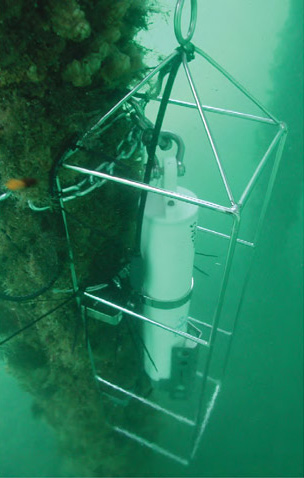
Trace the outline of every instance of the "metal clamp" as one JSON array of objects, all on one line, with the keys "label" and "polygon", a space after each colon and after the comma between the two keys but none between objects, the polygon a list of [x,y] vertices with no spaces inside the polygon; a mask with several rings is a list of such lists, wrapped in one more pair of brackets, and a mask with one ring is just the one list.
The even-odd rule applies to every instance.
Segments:
[{"label": "metal clamp", "polygon": [[191,297],[193,289],[194,284],[193,277],[191,281],[191,286],[190,288],[185,295],[178,299],[174,300],[160,300],[150,297],[146,295],[142,295],[142,299],[143,303],[151,307],[152,307],[165,310],[172,309],[180,307],[189,301]]},{"label": "metal clamp", "polygon": [[197,0],[191,0],[191,12],[190,21],[186,37],[183,36],[182,31],[181,25],[182,13],[184,5],[185,0],[178,0],[176,5],[174,19],[174,29],[176,38],[178,42],[181,46],[184,46],[190,42],[193,36],[195,30],[197,17]]}]

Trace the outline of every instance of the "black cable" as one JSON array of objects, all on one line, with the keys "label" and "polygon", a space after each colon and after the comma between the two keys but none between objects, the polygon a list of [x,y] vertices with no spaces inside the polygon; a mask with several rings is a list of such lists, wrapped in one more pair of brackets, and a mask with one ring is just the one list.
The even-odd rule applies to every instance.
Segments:
[{"label": "black cable", "polygon": [[211,257],[216,258],[219,256],[217,255],[211,254],[207,254],[199,252],[195,252],[196,255],[198,255],[206,257]]},{"label": "black cable", "polygon": [[[148,152],[148,158],[143,183],[149,184],[154,163],[156,150],[162,125],[172,89],[177,73],[182,61],[182,55],[181,52],[178,56],[174,57],[171,63],[171,67],[169,75],[159,109],[155,125],[153,131],[152,139],[150,144],[147,148]],[[140,256],[140,250],[142,226],[148,191],[142,189],[141,193],[136,230],[135,245],[135,256]]]},{"label": "black cable", "polygon": [[6,294],[2,292],[0,292],[0,300],[10,301],[15,302],[21,302],[28,301],[37,297],[41,295],[50,289],[57,279],[60,272],[56,271],[56,273],[54,277],[44,286],[34,292],[28,294],[16,296]]},{"label": "black cable", "polygon": [[[149,184],[153,167],[155,162],[155,154],[158,143],[162,125],[172,89],[177,73],[182,61],[182,54],[180,50],[180,54],[173,58],[171,62],[171,67],[168,79],[166,84],[153,131],[151,143],[147,146],[148,158],[143,181],[144,184]],[[140,200],[137,215],[134,250],[133,253],[130,280],[133,290],[140,292],[144,275],[144,263],[142,258],[140,249],[141,245],[142,228],[144,215],[148,192],[145,190],[141,190]]]},{"label": "black cable", "polygon": [[8,342],[16,336],[31,327],[36,323],[48,316],[71,301],[80,292],[76,292],[73,294],[67,299],[60,304],[55,307],[39,317],[20,329],[15,332],[1,341],[0,342],[0,346],[1,346]]},{"label": "black cable", "polygon": [[[158,370],[156,365],[144,341],[139,332],[134,328],[134,324],[131,322],[129,317],[125,313],[126,317],[126,321],[127,327],[131,337],[136,349],[139,354],[140,358],[141,356],[141,348],[139,348],[138,343],[139,341],[140,346],[142,347],[144,351],[147,355],[157,373],[158,373]],[[137,341],[135,337],[139,338],[137,343]]]},{"label": "black cable", "polygon": [[[0,300],[4,300],[8,301],[19,302],[27,301],[35,298],[49,290],[58,278],[59,276],[59,271],[57,255],[55,250],[55,259],[54,268],[55,270],[50,280],[46,284],[32,292],[27,294],[17,295],[11,295],[0,291]],[[14,248],[28,260],[28,258],[25,251],[18,246],[11,238],[6,232],[5,230],[1,228],[1,231],[10,242]]]}]

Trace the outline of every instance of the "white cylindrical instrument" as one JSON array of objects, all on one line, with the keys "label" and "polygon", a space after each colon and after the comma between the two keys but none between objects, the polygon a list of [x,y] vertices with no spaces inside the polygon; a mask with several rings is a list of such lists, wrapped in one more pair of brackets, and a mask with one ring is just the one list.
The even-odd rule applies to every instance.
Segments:
[{"label": "white cylindrical instrument", "polygon": [[[198,212],[198,206],[153,193],[148,193],[143,223],[141,246],[141,251],[145,269],[143,286],[144,306],[144,315],[176,330],[187,332],[187,323],[192,285],[192,276],[194,257],[194,242],[195,238]],[[143,334],[144,342],[148,353],[145,354],[145,369],[150,378],[156,381],[163,379],[169,379],[171,374],[171,357],[173,347],[184,346],[186,342],[185,338],[156,326],[145,322]],[[195,197],[194,193],[176,185],[177,177],[177,169],[176,158],[167,158],[164,162],[164,176],[163,187],[168,190],[177,192],[188,196]]]}]

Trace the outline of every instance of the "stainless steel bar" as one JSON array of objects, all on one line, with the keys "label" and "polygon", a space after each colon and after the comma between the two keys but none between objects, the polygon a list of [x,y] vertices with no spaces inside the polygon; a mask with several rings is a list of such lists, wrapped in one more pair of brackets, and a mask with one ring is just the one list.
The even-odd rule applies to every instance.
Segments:
[{"label": "stainless steel bar", "polygon": [[[285,127],[284,131],[284,135],[281,137],[271,174],[269,180],[268,185],[259,219],[256,231],[255,238],[255,243],[258,243],[260,233],[265,216],[270,200],[274,184],[282,155],[283,150],[286,139],[287,134],[287,130]],[[246,275],[244,280],[240,297],[233,325],[231,339],[228,345],[226,355],[227,359],[229,356],[233,341],[236,331],[239,319],[245,296],[245,294],[249,281],[254,260],[255,254],[255,250],[251,257],[250,263],[247,270]],[[226,359],[223,370],[223,377],[225,376],[227,365],[228,360]]]},{"label": "stainless steel bar", "polygon": [[254,187],[264,168],[268,160],[270,155],[285,132],[285,128],[282,124],[280,129],[270,144],[260,162],[255,171],[244,190],[238,202],[240,207],[244,207],[250,196]]},{"label": "stainless steel bar", "polygon": [[[79,286],[75,267],[73,251],[71,243],[67,221],[64,205],[62,197],[62,194],[59,194],[59,202],[61,210],[66,237],[67,242],[68,254],[70,262],[69,266],[70,266],[71,275],[72,281],[72,285],[75,294],[79,290]],[[62,190],[58,176],[56,178],[56,183],[59,193],[62,193]],[[80,297],[76,295],[76,301],[79,308],[81,304]]]},{"label": "stainless steel bar", "polygon": [[231,336],[232,334],[232,332],[231,331],[227,331],[223,329],[219,328],[218,329],[217,328],[218,332],[228,336]]},{"label": "stainless steel bar", "polygon": [[91,127],[84,135],[81,140],[83,140],[91,133],[98,128],[126,102],[130,98],[155,76],[159,71],[172,61],[174,57],[181,54],[176,50],[172,53],[165,59],[155,68],[139,83],[126,95],[106,113],[103,117],[98,120],[96,124]]},{"label": "stainless steel bar", "polygon": [[81,306],[81,315],[84,328],[85,332],[86,344],[88,352],[90,363],[91,365],[94,378],[96,377],[97,373],[95,363],[94,356],[90,341],[88,336],[87,335],[87,318],[85,310],[85,307]]},{"label": "stainless steel bar", "polygon": [[[232,237],[228,235],[223,233],[206,228],[205,228],[201,226],[197,226],[197,230],[201,232],[205,232],[222,237],[226,239],[230,239]],[[249,242],[238,238],[237,241],[237,243],[250,247],[254,248],[255,247],[255,243],[253,242]]]},{"label": "stainless steel bar", "polygon": [[[109,128],[113,127],[113,124],[117,121],[118,121],[122,118],[126,117],[128,114],[127,112],[123,111],[122,113],[118,115],[114,118],[113,118],[111,122],[103,127],[99,132],[99,135],[103,135]],[[82,141],[86,135],[85,133],[84,135],[80,141]]]},{"label": "stainless steel bar", "polygon": [[[236,241],[240,225],[240,216],[238,214],[233,216],[233,221],[231,237],[228,250],[222,282],[217,305],[214,316],[209,342],[209,346],[204,369],[200,393],[200,398],[199,403],[204,404],[207,381],[215,341],[218,330],[218,326],[223,306],[227,288],[228,282],[236,245]],[[204,410],[202,405],[197,413],[196,422],[196,429],[194,435],[191,459],[194,458],[198,448],[201,435],[201,429],[204,419]]]},{"label": "stainless steel bar", "polygon": [[280,164],[285,143],[287,136],[287,129],[285,126],[282,130],[282,136],[281,136],[272,170],[269,180],[267,190],[265,196],[264,201],[261,212],[254,239],[257,244],[259,239],[260,232],[267,210],[271,197],[274,184],[276,177]]},{"label": "stainless steel bar", "polygon": [[114,303],[93,295],[87,292],[84,292],[84,295],[92,299],[114,308],[115,309],[127,314],[138,319],[149,323],[159,327],[170,332],[197,343],[208,347],[210,344],[206,341],[193,336],[188,333],[174,329],[163,324],[148,318],[140,314],[134,312],[126,308],[120,306]]},{"label": "stainless steel bar", "polygon": [[193,427],[196,423],[192,421],[181,415],[175,413],[151,401],[137,395],[104,379],[97,374],[95,376],[96,380],[115,390],[120,392],[126,395],[131,398],[136,400],[150,407],[171,417],[178,421]]},{"label": "stainless steel bar", "polygon": [[262,104],[259,100],[258,100],[240,83],[231,75],[218,63],[211,57],[205,52],[199,48],[195,46],[195,51],[203,57],[219,71],[233,84],[249,99],[257,106],[270,118],[277,124],[281,122],[273,116]]},{"label": "stainless steel bar", "polygon": [[151,449],[155,452],[175,461],[185,466],[189,465],[189,461],[167,450],[153,442],[151,442],[141,437],[122,428],[115,426],[117,427],[112,427],[113,429],[114,430],[139,443],[140,445],[145,446]]},{"label": "stainless steel bar", "polygon": [[[192,317],[188,317],[188,320],[199,324],[207,328],[212,329],[212,325],[208,323],[202,321],[198,319]],[[220,328],[218,328],[217,331],[226,335],[230,335],[233,333]]]},{"label": "stainless steel bar", "polygon": [[148,185],[144,183],[110,175],[105,173],[97,172],[99,171],[90,170],[80,167],[72,165],[67,164],[63,164],[64,168],[73,170],[85,174],[103,178],[107,179],[111,181],[130,186],[162,195],[180,200],[189,203],[216,210],[223,213],[233,214],[237,211],[237,206],[232,207],[228,207],[200,199],[192,197],[187,196],[182,194]]},{"label": "stainless steel bar", "polygon": [[210,145],[223,181],[229,200],[232,206],[235,204],[235,203],[231,189],[229,185],[227,177],[217,151],[207,120],[201,107],[201,102],[192,76],[189,67],[187,60],[186,54],[184,51],[183,58],[183,64],[186,75],[193,95],[195,100],[200,117],[207,135],[208,139]]},{"label": "stainless steel bar", "polygon": [[193,449],[191,458],[193,458],[197,452],[198,448],[199,445],[204,432],[209,422],[210,417],[213,409],[214,408],[216,399],[220,391],[220,384],[217,384],[211,399],[207,407],[205,415],[198,434],[197,440]]},{"label": "stainless steel bar", "polygon": [[[264,123],[271,125],[278,126],[278,123],[272,119],[235,111],[201,104],[202,111],[205,111],[217,114],[230,116],[257,122]],[[172,99],[170,98],[168,102],[169,104],[185,107],[192,109],[197,109],[197,105],[194,103],[188,102],[181,100]],[[162,98],[163,97],[159,96],[153,100],[161,102]]]},{"label": "stainless steel bar", "polygon": [[[210,376],[207,377],[208,381],[212,382],[216,385],[220,383],[219,379],[216,379]],[[202,378],[203,377],[203,373],[199,371],[196,371],[196,374],[197,376]]]}]

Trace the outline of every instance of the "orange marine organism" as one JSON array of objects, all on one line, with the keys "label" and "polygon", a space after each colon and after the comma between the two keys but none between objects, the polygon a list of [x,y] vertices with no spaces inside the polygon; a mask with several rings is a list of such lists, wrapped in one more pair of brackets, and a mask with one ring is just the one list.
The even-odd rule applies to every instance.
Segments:
[{"label": "orange marine organism", "polygon": [[22,178],[20,179],[12,178],[5,183],[5,187],[11,191],[16,191],[27,188],[31,187],[37,184],[37,180],[34,178]]}]

